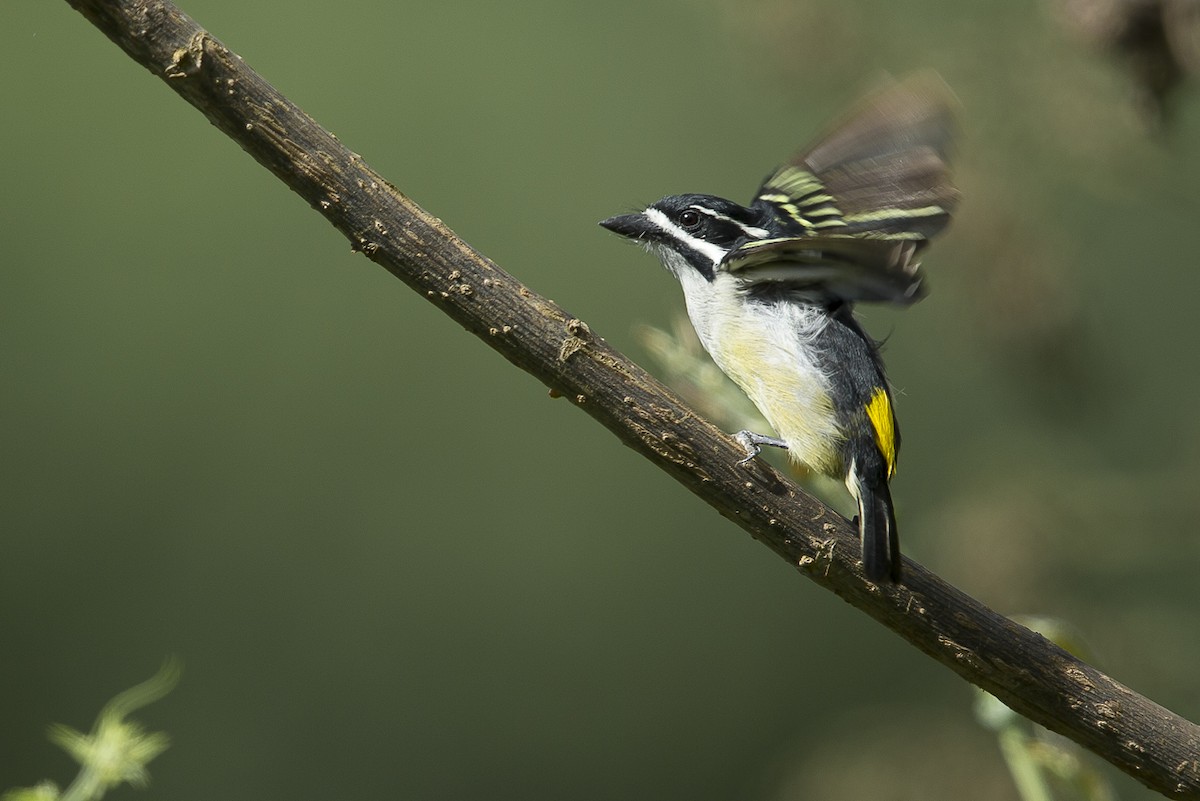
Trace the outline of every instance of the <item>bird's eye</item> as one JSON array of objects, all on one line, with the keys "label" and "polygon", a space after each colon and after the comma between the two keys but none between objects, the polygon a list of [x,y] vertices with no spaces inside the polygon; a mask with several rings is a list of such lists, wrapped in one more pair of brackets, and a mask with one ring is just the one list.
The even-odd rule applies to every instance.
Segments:
[{"label": "bird's eye", "polygon": [[686,229],[693,229],[699,225],[701,218],[699,213],[691,209],[689,209],[682,212],[679,216],[679,224]]}]

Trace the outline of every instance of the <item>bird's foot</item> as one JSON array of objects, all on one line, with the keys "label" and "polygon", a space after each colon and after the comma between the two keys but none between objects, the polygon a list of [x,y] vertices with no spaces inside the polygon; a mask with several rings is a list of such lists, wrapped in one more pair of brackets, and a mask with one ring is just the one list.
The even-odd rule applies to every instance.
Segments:
[{"label": "bird's foot", "polygon": [[744,458],[738,461],[739,466],[749,462],[761,452],[761,446],[766,445],[785,449],[789,448],[783,439],[758,434],[747,430],[743,430],[732,435],[743,448],[746,454]]}]

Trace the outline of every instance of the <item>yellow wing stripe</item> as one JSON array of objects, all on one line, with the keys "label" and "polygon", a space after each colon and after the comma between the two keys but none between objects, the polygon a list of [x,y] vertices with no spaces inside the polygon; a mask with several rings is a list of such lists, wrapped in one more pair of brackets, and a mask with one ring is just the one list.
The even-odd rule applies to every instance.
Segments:
[{"label": "yellow wing stripe", "polygon": [[876,442],[885,460],[887,467],[887,476],[889,480],[893,477],[896,467],[896,448],[894,419],[888,394],[884,388],[878,388],[872,396],[865,409],[875,433]]},{"label": "yellow wing stripe", "polygon": [[783,169],[769,179],[765,188],[777,189],[793,197],[797,198],[814,191],[823,190],[825,186],[810,172],[795,166],[791,166]]},{"label": "yellow wing stripe", "polygon": [[943,215],[948,213],[944,207],[936,205],[913,208],[884,208],[852,214],[844,216],[848,223],[869,223],[902,219],[913,219]]}]

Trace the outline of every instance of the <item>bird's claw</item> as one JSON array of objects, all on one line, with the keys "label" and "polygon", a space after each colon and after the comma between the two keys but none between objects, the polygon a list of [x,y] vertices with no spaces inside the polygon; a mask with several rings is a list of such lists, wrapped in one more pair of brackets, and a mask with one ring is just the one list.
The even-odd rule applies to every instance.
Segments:
[{"label": "bird's claw", "polygon": [[733,435],[737,442],[741,444],[747,455],[736,464],[744,465],[760,454],[762,445],[767,445],[784,449],[788,448],[787,443],[779,438],[757,434],[748,430],[742,430]]},{"label": "bird's claw", "polygon": [[746,456],[737,462],[738,465],[745,465],[754,459],[761,451],[760,446],[755,442],[754,435],[746,429],[733,434],[735,440],[741,445],[745,452]]}]

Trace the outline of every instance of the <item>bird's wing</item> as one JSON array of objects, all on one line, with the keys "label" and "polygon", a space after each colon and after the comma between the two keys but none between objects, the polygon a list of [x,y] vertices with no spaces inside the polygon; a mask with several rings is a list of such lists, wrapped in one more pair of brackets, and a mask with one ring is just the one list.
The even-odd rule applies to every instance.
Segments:
[{"label": "bird's wing", "polygon": [[949,153],[955,130],[953,95],[937,75],[923,72],[902,82],[894,82],[867,99],[815,143],[772,173],[758,190],[753,205],[771,212],[786,240],[748,241],[730,251],[721,266],[747,281],[787,282],[789,274],[802,285],[812,285],[820,269],[835,272],[850,295],[845,300],[883,300],[909,303],[919,295],[919,275],[913,257],[947,224],[959,198],[950,178]]},{"label": "bird's wing", "polygon": [[916,243],[909,241],[826,235],[767,239],[747,242],[727,255],[720,268],[734,274],[746,284],[762,288],[770,287],[835,298],[849,302],[870,301],[909,305],[924,296],[923,275],[913,257],[916,252]]}]

